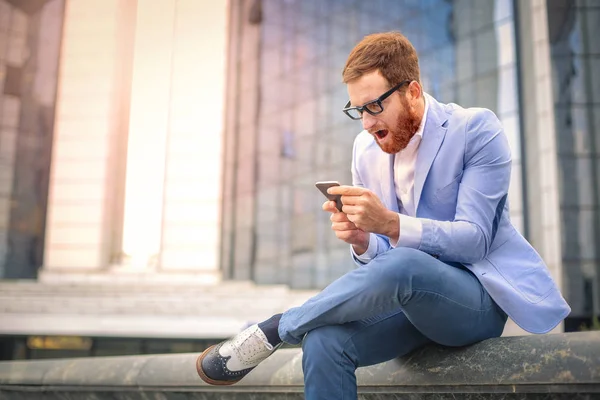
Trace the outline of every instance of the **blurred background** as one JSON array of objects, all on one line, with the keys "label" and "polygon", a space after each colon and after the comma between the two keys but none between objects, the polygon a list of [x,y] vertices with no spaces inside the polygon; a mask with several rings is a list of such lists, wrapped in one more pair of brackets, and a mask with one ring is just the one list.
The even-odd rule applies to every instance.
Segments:
[{"label": "blurred background", "polygon": [[[542,255],[574,311],[556,331],[594,328],[600,309],[600,1],[589,0],[0,0],[0,360],[200,351],[248,325],[301,302],[353,267],[348,247],[331,233],[328,215],[321,211],[322,195],[313,187],[316,180],[336,180],[349,185],[352,142],[362,127],[340,112],[348,97],[340,74],[349,51],[365,34],[398,29],[412,41],[419,53],[423,88],[440,101],[490,108],[501,118],[512,149],[513,165],[509,197],[512,221]],[[510,322],[504,335],[524,334]]]}]

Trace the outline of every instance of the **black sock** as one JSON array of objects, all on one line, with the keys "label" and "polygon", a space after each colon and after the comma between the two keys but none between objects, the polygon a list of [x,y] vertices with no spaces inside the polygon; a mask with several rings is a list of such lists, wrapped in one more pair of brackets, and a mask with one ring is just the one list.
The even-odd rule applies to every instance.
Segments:
[{"label": "black sock", "polygon": [[268,319],[262,322],[258,323],[258,326],[263,332],[267,338],[268,342],[273,346],[279,345],[282,341],[279,336],[278,331],[279,322],[281,318],[282,314],[276,314]]}]

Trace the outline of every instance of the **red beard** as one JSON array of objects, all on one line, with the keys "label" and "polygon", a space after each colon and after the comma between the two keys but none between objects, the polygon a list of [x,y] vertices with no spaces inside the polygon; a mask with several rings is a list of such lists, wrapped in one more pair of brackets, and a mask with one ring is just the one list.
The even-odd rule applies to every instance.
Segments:
[{"label": "red beard", "polygon": [[404,98],[403,104],[405,111],[406,109],[405,115],[400,115],[397,120],[395,129],[389,131],[388,134],[392,140],[382,145],[378,140],[377,142],[381,149],[388,154],[395,154],[406,148],[408,144],[419,128],[421,122],[415,111],[412,111],[407,102]]}]

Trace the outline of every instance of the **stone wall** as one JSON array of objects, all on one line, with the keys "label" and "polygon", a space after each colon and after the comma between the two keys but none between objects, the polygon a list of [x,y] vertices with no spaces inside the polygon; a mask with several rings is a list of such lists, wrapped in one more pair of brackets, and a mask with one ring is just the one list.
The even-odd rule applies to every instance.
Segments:
[{"label": "stone wall", "polygon": [[[437,346],[428,346],[406,357],[358,370],[359,399],[600,399],[600,332],[577,333],[498,338],[485,341],[466,348],[444,348]],[[301,367],[301,350],[292,348],[278,351],[258,367],[242,381],[233,386],[208,386],[197,377],[195,369],[196,354],[114,357],[82,359],[0,362],[0,399],[7,399],[221,399],[303,399],[303,379]]]}]

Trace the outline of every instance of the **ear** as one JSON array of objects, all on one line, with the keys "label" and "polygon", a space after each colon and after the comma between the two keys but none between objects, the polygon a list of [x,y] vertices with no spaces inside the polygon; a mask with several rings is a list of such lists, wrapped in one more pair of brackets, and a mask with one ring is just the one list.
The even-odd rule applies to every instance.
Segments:
[{"label": "ear", "polygon": [[406,94],[407,96],[409,101],[414,101],[418,99],[422,96],[422,88],[420,84],[416,81],[413,81],[409,83],[408,90],[407,89]]}]

